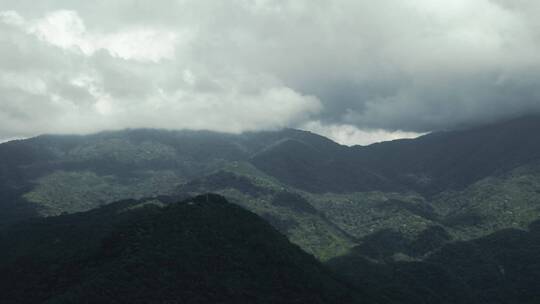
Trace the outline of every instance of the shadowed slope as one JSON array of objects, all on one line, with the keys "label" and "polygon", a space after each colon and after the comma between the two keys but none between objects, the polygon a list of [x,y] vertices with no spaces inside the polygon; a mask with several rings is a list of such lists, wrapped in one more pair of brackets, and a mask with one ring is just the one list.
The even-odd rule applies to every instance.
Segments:
[{"label": "shadowed slope", "polygon": [[304,253],[257,216],[229,203],[222,196],[204,195],[165,207],[158,201],[143,203],[135,201],[123,201],[91,212],[30,221],[14,226],[0,234],[0,246],[11,249],[0,253],[0,283],[1,287],[0,302],[5,303],[240,303],[353,303],[353,293],[337,280],[312,257]]}]

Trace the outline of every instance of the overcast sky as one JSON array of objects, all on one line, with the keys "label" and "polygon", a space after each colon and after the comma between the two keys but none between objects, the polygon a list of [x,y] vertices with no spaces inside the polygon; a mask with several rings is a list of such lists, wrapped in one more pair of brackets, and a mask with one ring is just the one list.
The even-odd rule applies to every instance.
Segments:
[{"label": "overcast sky", "polygon": [[0,0],[0,139],[26,137],[44,133],[88,133],[102,130],[140,127],[205,129],[229,132],[236,132],[293,127],[312,130],[347,144],[365,144],[381,140],[408,137],[436,130],[457,128],[540,111],[540,0],[290,0],[93,0]]}]

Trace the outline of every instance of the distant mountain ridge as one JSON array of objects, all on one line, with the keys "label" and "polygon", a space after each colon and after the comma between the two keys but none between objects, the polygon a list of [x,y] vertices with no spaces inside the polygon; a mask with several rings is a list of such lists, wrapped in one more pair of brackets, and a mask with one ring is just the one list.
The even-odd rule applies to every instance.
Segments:
[{"label": "distant mountain ridge", "polygon": [[[46,135],[34,138],[9,142],[0,145],[0,155],[4,159],[1,177],[6,184],[14,178],[34,178],[47,171],[76,168],[95,168],[104,173],[115,173],[119,170],[135,169],[148,167],[159,168],[178,168],[188,177],[200,175],[204,165],[196,162],[218,161],[248,161],[276,178],[282,178],[288,183],[313,190],[308,181],[302,181],[284,176],[285,171],[273,172],[271,168],[280,169],[278,161],[299,166],[298,170],[307,170],[304,177],[322,178],[327,184],[317,184],[319,191],[402,190],[406,187],[433,192],[440,191],[450,187],[463,187],[483,177],[514,168],[520,165],[540,158],[540,140],[534,136],[540,125],[540,117],[528,117],[468,130],[432,133],[415,139],[398,140],[365,146],[346,147],[313,133],[291,129],[272,132],[256,132],[237,135],[200,131],[172,131],[145,129],[108,132],[85,136],[56,136]],[[340,187],[331,182],[337,176],[337,171],[343,176],[339,178]],[[109,161],[106,166],[95,162]],[[319,169],[314,175],[309,170]],[[437,190],[424,190],[431,187]],[[7,179],[9,173],[15,174]]]}]

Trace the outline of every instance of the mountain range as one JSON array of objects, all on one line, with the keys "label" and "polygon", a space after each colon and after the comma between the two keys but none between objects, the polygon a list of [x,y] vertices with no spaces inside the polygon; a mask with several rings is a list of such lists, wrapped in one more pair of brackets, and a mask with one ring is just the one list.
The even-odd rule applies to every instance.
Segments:
[{"label": "mountain range", "polygon": [[[54,226],[55,221],[91,218],[94,223],[97,215],[105,217],[119,200],[152,201],[165,196],[168,202],[175,202],[209,192],[219,194],[231,202],[258,215],[306,252],[330,268],[338,289],[366,295],[365,290],[378,290],[372,297],[375,303],[535,303],[540,298],[532,286],[539,275],[537,257],[539,245],[537,223],[540,216],[540,117],[530,116],[467,129],[433,133],[414,139],[405,139],[364,146],[343,146],[316,134],[293,129],[237,134],[226,134],[203,131],[174,131],[142,129],[106,132],[83,136],[48,135],[0,144],[0,231],[11,231],[23,223]],[[27,234],[39,236],[38,228]]]}]

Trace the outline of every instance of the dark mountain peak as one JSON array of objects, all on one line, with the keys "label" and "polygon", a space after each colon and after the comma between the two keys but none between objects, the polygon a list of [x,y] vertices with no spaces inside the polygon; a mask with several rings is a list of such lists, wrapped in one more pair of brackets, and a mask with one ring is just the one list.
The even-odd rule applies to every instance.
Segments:
[{"label": "dark mountain peak", "polygon": [[[293,245],[266,222],[254,214],[228,202],[221,195],[205,194],[160,208],[149,206],[121,212],[105,212],[110,209],[31,221],[12,227],[0,235],[0,247],[12,249],[0,252],[0,285],[3,291],[0,295],[1,303],[83,302],[88,303],[163,303],[180,301],[184,303],[354,303],[351,291],[341,283],[316,260]],[[127,205],[138,203],[134,201],[123,201],[123,211]]]},{"label": "dark mountain peak", "polygon": [[313,132],[309,131],[289,128],[282,130],[281,133],[286,136],[295,139],[304,141],[312,144],[317,146],[320,145],[327,145],[342,146],[328,138]]}]

